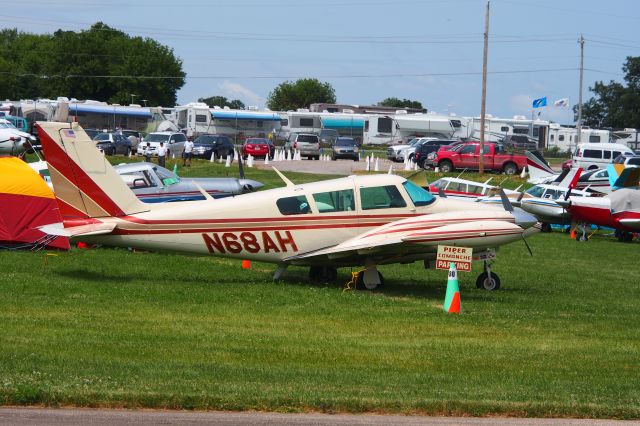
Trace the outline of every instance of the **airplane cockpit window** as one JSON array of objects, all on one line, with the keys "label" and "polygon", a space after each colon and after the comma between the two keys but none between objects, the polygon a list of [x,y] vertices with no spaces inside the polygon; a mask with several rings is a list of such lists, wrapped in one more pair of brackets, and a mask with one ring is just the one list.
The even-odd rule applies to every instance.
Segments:
[{"label": "airplane cockpit window", "polygon": [[179,178],[173,173],[165,169],[161,168],[154,167],[154,169],[160,179],[164,185],[168,185],[167,186],[175,184],[179,182]]},{"label": "airplane cockpit window", "polygon": [[527,190],[526,193],[533,197],[537,198],[541,198],[545,190],[545,188],[537,185]]},{"label": "airplane cockpit window", "polygon": [[440,188],[445,189],[447,185],[450,182],[447,180],[439,179],[432,183],[431,185],[436,188]]},{"label": "airplane cockpit window", "polygon": [[320,213],[350,211],[355,211],[355,202],[353,189],[345,190],[335,191],[312,194]]},{"label": "airplane cockpit window", "polygon": [[372,187],[364,187],[360,189],[360,195],[362,207],[363,210],[394,208],[399,208],[406,207],[406,203],[402,197],[398,188],[394,185],[388,185],[390,186]]},{"label": "airplane cockpit window", "polygon": [[409,196],[416,207],[428,205],[434,202],[435,198],[432,194],[421,187],[409,181],[404,181],[403,185]]},{"label": "airplane cockpit window", "polygon": [[544,195],[544,198],[552,199],[554,200],[558,198],[559,196],[559,192],[553,189],[547,189],[547,190]]},{"label": "airplane cockpit window", "polygon": [[482,194],[482,187],[478,185],[474,185],[470,184],[468,186],[468,191],[469,193],[478,194]]},{"label": "airplane cockpit window", "polygon": [[298,196],[281,198],[276,201],[276,204],[281,214],[286,215],[291,215],[306,214],[311,213],[308,201],[305,195],[301,195],[303,196]]}]

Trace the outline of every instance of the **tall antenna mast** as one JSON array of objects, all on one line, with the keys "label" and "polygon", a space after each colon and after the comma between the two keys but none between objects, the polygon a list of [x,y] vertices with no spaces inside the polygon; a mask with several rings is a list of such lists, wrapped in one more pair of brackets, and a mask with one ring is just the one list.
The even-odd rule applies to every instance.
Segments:
[{"label": "tall antenna mast", "polygon": [[580,66],[579,89],[578,111],[577,126],[577,133],[576,144],[581,143],[582,115],[582,108],[583,82],[584,60],[584,38],[582,33],[578,42],[580,45]]},{"label": "tall antenna mast", "polygon": [[490,1],[487,1],[485,20],[484,45],[483,62],[482,85],[481,115],[480,120],[480,142],[479,165],[479,174],[482,176],[484,172],[484,153],[485,131],[486,100],[487,65],[488,49],[489,19]]}]

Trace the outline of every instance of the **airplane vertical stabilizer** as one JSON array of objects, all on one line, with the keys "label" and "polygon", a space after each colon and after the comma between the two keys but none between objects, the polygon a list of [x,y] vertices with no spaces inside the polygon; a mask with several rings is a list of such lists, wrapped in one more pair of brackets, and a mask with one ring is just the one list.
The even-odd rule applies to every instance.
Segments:
[{"label": "airplane vertical stabilizer", "polygon": [[529,151],[525,151],[525,155],[527,158],[527,162],[530,178],[530,180],[535,180],[535,181],[548,178],[557,174],[549,165],[544,159],[539,152],[535,151],[533,152]]},{"label": "airplane vertical stabilizer", "polygon": [[38,122],[37,125],[42,146],[44,151],[56,197],[64,220],[125,216],[149,210],[149,206],[139,201],[80,126],[75,123],[47,122]]}]

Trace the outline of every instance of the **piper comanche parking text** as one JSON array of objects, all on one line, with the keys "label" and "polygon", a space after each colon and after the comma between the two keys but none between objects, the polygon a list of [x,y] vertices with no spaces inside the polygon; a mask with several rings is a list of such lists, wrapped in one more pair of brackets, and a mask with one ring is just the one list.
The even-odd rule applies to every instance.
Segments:
[{"label": "piper comanche parking text", "polygon": [[38,126],[54,189],[64,223],[42,229],[51,234],[69,236],[81,241],[106,245],[220,256],[270,262],[278,265],[274,278],[279,279],[289,265],[309,266],[311,279],[336,279],[338,267],[365,266],[358,278],[359,286],[371,289],[383,283],[377,265],[425,260],[425,267],[434,262],[438,245],[455,245],[473,248],[475,259],[484,261],[484,272],[477,278],[479,288],[496,289],[500,286],[499,277],[489,269],[495,248],[519,240],[536,231],[536,218],[526,213],[516,214],[504,208],[434,197],[427,191],[399,176],[389,175],[351,176],[333,180],[296,185],[283,176],[286,187],[215,200],[207,195],[205,200],[174,203],[146,204],[139,201],[79,126],[74,123],[40,122]]}]

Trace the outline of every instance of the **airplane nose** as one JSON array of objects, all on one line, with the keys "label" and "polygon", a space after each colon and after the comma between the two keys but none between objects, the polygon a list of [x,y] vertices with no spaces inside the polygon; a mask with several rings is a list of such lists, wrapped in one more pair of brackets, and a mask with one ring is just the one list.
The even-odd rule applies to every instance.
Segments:
[{"label": "airplane nose", "polygon": [[254,180],[248,179],[239,179],[239,183],[243,189],[243,192],[249,192],[254,191],[263,187],[265,185],[262,183]]},{"label": "airplane nose", "polygon": [[535,225],[538,221],[536,217],[525,211],[520,208],[515,208],[513,212],[515,219],[516,224],[522,228],[527,229]]}]

